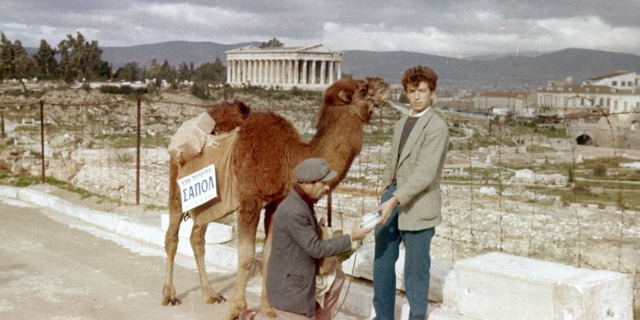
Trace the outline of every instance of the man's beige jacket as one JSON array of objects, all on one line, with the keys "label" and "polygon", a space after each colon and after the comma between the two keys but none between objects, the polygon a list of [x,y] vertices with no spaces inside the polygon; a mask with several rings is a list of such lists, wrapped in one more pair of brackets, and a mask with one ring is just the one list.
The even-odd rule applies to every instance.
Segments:
[{"label": "man's beige jacket", "polygon": [[449,144],[449,133],[446,122],[435,113],[432,108],[430,109],[418,119],[405,144],[402,154],[398,157],[399,143],[403,128],[408,116],[404,116],[396,123],[390,151],[387,158],[382,180],[382,187],[388,188],[396,170],[397,189],[393,194],[399,200],[398,225],[400,230],[411,231],[423,230],[434,227],[441,222],[441,202],[440,179]]}]

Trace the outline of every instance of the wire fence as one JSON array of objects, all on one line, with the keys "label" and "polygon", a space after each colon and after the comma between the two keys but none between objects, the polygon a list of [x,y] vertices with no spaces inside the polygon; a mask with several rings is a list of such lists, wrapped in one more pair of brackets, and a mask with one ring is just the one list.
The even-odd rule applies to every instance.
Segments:
[{"label": "wire fence", "polygon": [[[450,111],[438,111],[450,127],[451,143],[442,179],[443,201],[443,223],[437,227],[431,253],[435,259],[451,262],[489,252],[495,251],[586,268],[611,270],[628,274],[632,280],[635,298],[640,296],[640,221],[638,215],[640,208],[640,128],[636,129],[638,112],[627,112],[614,114],[595,108],[593,113],[572,114],[570,109],[564,110],[567,116],[552,124],[492,118]],[[40,175],[43,167],[45,175],[70,182],[74,185],[128,204],[158,205],[166,203],[169,182],[167,145],[180,124],[204,111],[212,104],[187,95],[145,95],[139,100],[124,96],[110,96],[90,93],[71,97],[62,92],[40,99],[0,99],[5,154],[14,158],[4,160],[12,171]],[[332,194],[331,210],[336,225],[350,227],[351,223],[377,206],[382,192],[381,177],[392,134],[392,126],[402,113],[394,108],[386,107],[375,111],[374,118],[365,127],[365,139],[361,154],[355,159],[347,176]],[[318,98],[301,96],[290,99],[260,97],[247,93],[237,93],[229,98],[244,99],[255,110],[268,110],[282,115],[293,123],[303,138],[310,139],[313,134]],[[329,211],[327,200],[319,202],[320,211]],[[20,150],[11,156],[10,150]],[[40,123],[40,109],[44,114]]]}]

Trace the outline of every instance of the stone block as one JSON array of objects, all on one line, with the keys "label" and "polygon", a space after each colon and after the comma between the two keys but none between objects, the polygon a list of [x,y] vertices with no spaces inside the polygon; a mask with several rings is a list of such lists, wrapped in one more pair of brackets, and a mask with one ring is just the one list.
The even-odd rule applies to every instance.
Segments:
[{"label": "stone block", "polygon": [[[375,317],[375,312],[373,306],[373,289],[370,285],[354,282],[349,283],[349,279],[347,278],[340,295],[339,301],[343,302],[341,307],[341,311],[345,311],[355,315],[357,315],[367,319],[371,319]],[[404,320],[408,319],[408,313],[409,307],[407,299],[404,297],[396,296],[395,303],[394,318],[397,319]]]},{"label": "stone block", "polygon": [[461,315],[455,312],[449,311],[439,308],[435,308],[434,310],[429,313],[428,319],[431,320],[476,320],[475,318],[471,318],[463,315]]},{"label": "stone block", "polygon": [[18,197],[19,192],[20,188],[9,186],[0,186],[0,196],[10,198],[17,199]]},{"label": "stone block", "polygon": [[[373,266],[375,243],[370,243],[362,246],[348,259],[342,263],[342,267],[345,273],[354,277],[362,278],[373,281]],[[443,296],[442,290],[447,276],[453,269],[453,264],[437,260],[432,258],[431,273],[429,292],[429,301],[442,302]],[[400,248],[399,257],[395,265],[396,277],[396,289],[405,291],[404,280],[404,260],[405,252],[404,248]]]},{"label": "stone block", "polygon": [[21,200],[35,204],[44,207],[48,207],[50,202],[57,198],[56,197],[43,192],[27,188],[23,188],[19,190],[17,198]]},{"label": "stone block", "polygon": [[455,290],[445,290],[447,304],[454,304],[460,314],[477,319],[573,319],[633,319],[631,281],[627,275],[611,271],[582,269],[555,263],[498,253],[490,253],[485,255],[458,261],[455,265]]},{"label": "stone block", "polygon": [[[210,222],[208,226],[205,236],[206,243],[211,244],[219,244],[228,242],[232,240],[233,236],[233,230],[232,226],[227,225],[214,222]],[[189,240],[194,223],[192,219],[188,219],[187,221],[182,221],[180,226],[179,233],[179,238]],[[161,214],[161,230],[166,233],[169,223],[169,214]]]}]

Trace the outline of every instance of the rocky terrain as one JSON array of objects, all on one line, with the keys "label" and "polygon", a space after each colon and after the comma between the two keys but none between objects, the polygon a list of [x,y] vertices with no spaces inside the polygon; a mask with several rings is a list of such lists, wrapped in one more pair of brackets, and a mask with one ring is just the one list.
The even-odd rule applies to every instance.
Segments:
[{"label": "rocky terrain", "polygon": [[[564,137],[551,138],[537,129],[490,125],[487,119],[441,111],[442,117],[449,123],[452,146],[448,156],[443,184],[443,223],[437,228],[432,250],[434,258],[450,262],[488,252],[496,251],[587,268],[606,269],[626,273],[634,280],[636,297],[640,297],[640,218],[638,214],[637,191],[632,180],[637,171],[632,164],[640,161],[640,152],[633,150],[615,150],[575,145]],[[194,97],[184,90],[165,91],[144,95],[141,101],[140,205],[136,205],[136,158],[135,141],[137,102],[136,97],[103,94],[98,91],[53,87],[38,96],[0,94],[0,107],[3,111],[5,137],[0,144],[0,173],[40,175],[39,101],[43,100],[45,119],[45,160],[46,176],[69,182],[74,186],[95,193],[93,197],[83,197],[71,191],[57,190],[58,195],[70,201],[105,211],[126,209],[129,214],[156,216],[165,211],[168,188],[168,154],[166,150],[170,138],[182,122],[204,111],[216,99],[243,99],[255,110],[272,110],[292,121],[303,137],[308,139],[314,132],[315,114],[320,96],[311,94],[286,95],[276,92],[237,90],[225,92],[221,89],[212,91],[214,100],[204,101]],[[334,226],[350,228],[354,221],[377,206],[381,190],[380,177],[389,145],[392,124],[400,117],[400,111],[387,107],[376,111],[370,124],[365,127],[367,133],[362,153],[354,162],[348,175],[332,194],[332,218]],[[568,168],[577,178],[591,179],[589,166],[592,161],[604,161],[612,157],[631,166],[610,168],[602,183],[580,188],[569,179]],[[327,210],[325,198],[319,204],[321,215]],[[9,184],[17,178],[12,176],[2,181]],[[235,224],[232,217],[226,223]]]}]

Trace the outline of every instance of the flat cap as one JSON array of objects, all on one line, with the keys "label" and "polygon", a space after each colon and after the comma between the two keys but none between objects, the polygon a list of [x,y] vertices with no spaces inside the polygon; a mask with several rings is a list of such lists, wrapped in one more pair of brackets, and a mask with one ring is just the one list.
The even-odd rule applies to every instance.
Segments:
[{"label": "flat cap", "polygon": [[327,161],[323,158],[310,158],[301,162],[295,167],[295,171],[296,177],[298,182],[307,182],[324,181],[328,181],[334,178],[337,174],[336,172],[331,170]]}]

